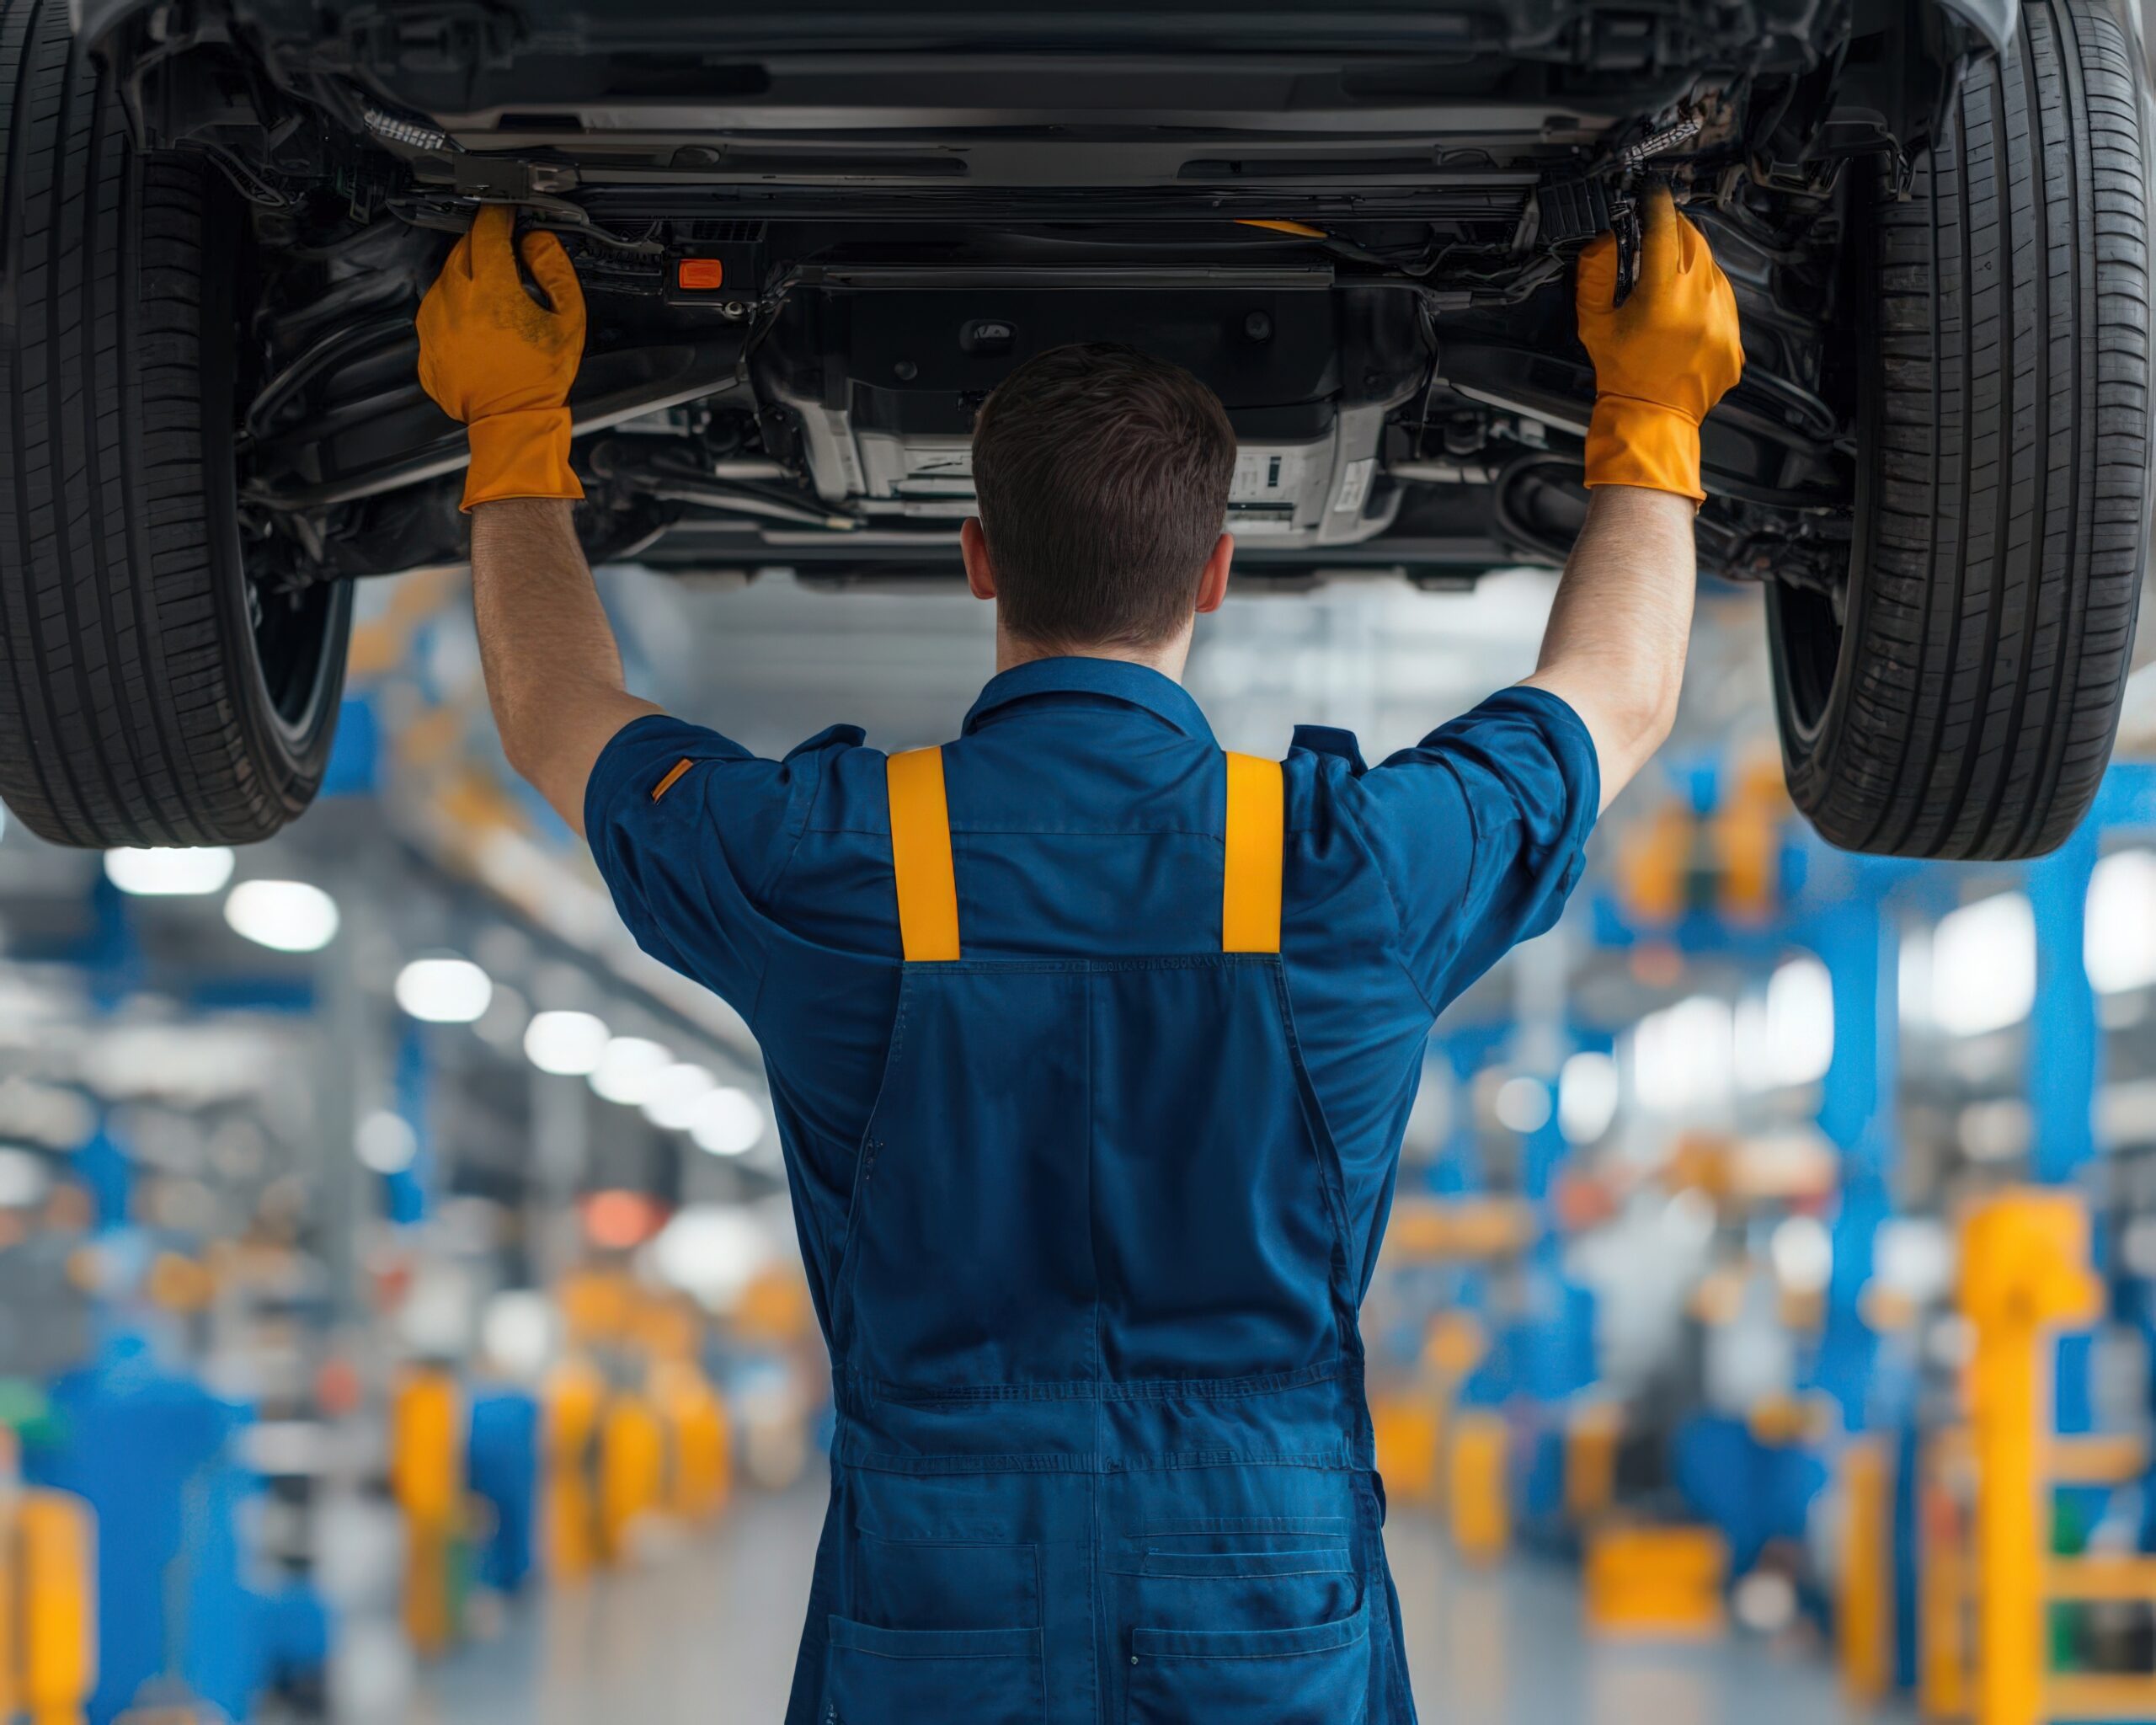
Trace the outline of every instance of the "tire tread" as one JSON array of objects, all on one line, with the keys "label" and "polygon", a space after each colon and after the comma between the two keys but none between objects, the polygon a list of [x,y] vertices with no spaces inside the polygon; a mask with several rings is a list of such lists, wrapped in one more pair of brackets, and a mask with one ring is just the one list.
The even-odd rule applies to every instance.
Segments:
[{"label": "tire tread", "polygon": [[202,281],[215,186],[197,159],[136,152],[101,61],[75,49],[61,0],[7,0],[0,7],[0,132],[8,141],[0,219],[0,797],[24,824],[51,841],[81,846],[240,843],[268,836],[303,809],[318,784],[328,738],[296,751],[270,732],[249,643],[234,640],[227,585],[240,578],[219,546],[210,511],[221,506],[205,444]]},{"label": "tire tread", "polygon": [[1879,201],[1874,230],[1881,360],[1869,491],[1853,561],[1849,633],[1825,723],[1808,742],[1784,718],[1785,761],[1793,798],[1830,841],[1850,849],[1936,858],[2005,858],[2042,854],[2063,842],[2092,802],[2117,724],[2146,551],[2150,486],[2148,227],[2138,77],[2119,24],[2095,0],[2030,0],[2009,50],[1972,68],[1955,95],[1940,145],[1919,162],[1909,198]]}]

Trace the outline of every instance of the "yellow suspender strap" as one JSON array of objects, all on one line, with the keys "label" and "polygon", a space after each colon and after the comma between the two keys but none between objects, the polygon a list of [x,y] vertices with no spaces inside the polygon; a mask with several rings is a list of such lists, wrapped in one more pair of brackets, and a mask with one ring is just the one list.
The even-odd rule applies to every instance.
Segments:
[{"label": "yellow suspender strap", "polygon": [[[888,757],[887,777],[893,857],[904,953],[909,962],[955,960],[962,955],[941,750],[926,748]],[[1280,762],[1230,752],[1226,756],[1227,787],[1221,950],[1232,953],[1276,953],[1279,950],[1285,798]]]},{"label": "yellow suspender strap", "polygon": [[1225,754],[1227,783],[1222,931],[1222,951],[1227,953],[1278,953],[1280,946],[1283,859],[1285,832],[1283,770],[1279,762],[1231,752]]},{"label": "yellow suspender strap", "polygon": [[955,960],[960,957],[958,921],[941,749],[929,748],[890,756],[886,765],[893,859],[905,959],[910,962]]}]

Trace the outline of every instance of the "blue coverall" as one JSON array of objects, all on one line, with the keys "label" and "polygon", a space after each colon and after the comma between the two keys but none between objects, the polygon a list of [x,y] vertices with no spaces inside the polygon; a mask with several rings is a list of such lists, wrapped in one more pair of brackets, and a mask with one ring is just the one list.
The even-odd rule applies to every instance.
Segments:
[{"label": "blue coverall", "polygon": [[990,681],[954,744],[889,759],[841,726],[770,762],[710,731],[657,716],[632,722],[603,752],[586,793],[588,834],[620,911],[645,948],[734,1003],[764,1049],[811,1290],[833,1360],[836,1418],[830,1506],[819,1551],[787,1725],[1340,1725],[1413,1718],[1386,1560],[1356,1316],[1387,1220],[1401,1140],[1433,1017],[1511,944],[1549,926],[1577,879],[1599,797],[1593,745],[1576,714],[1545,692],[1511,689],[1371,770],[1345,733],[1303,727],[1284,765],[1225,756],[1186,692],[1149,668],[1065,657],[1028,663]]}]

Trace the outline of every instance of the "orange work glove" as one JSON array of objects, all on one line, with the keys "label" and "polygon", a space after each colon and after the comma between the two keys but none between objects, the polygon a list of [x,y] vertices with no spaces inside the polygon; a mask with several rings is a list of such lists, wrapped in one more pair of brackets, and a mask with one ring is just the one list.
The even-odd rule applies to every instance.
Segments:
[{"label": "orange work glove", "polygon": [[1614,306],[1618,262],[1615,238],[1604,233],[1580,254],[1575,288],[1579,336],[1593,361],[1598,392],[1585,447],[1586,485],[1621,484],[1670,492],[1703,502],[1699,429],[1703,418],[1742,375],[1742,356],[1737,312],[1732,289],[1699,229],[1678,214],[1667,187],[1654,187],[1646,201],[1638,277],[1623,307]]},{"label": "orange work glove", "polygon": [[490,204],[479,209],[470,232],[456,243],[417,313],[419,381],[442,410],[467,425],[471,456],[462,507],[509,498],[581,499],[584,492],[570,465],[571,415],[564,404],[582,357],[586,314],[575,271],[557,237],[543,231],[526,237],[522,261],[552,302],[552,310],[534,302],[520,278],[510,207]]}]

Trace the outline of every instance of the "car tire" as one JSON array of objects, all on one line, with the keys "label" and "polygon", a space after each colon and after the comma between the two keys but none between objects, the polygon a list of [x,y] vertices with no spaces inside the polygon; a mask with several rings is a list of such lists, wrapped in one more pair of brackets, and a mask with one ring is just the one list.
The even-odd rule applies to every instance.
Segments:
[{"label": "car tire", "polygon": [[235,395],[247,387],[239,327],[250,238],[237,195],[197,156],[138,152],[131,144],[115,79],[72,40],[66,0],[0,0],[0,131],[8,154],[0,211],[0,795],[21,821],[50,841],[79,846],[228,844],[264,838],[305,809],[323,777],[339,707],[351,605],[348,584],[315,585],[286,594],[249,589],[236,500]]},{"label": "car tire", "polygon": [[2132,40],[2099,0],[2026,0],[2010,46],[1969,68],[1903,200],[1885,190],[1852,215],[1861,371],[1854,537],[1845,595],[1769,585],[1771,654],[1788,784],[1796,804],[1831,843],[1855,851],[1937,858],[2009,858],[2041,855],[2061,844],[2091,804],[2117,724],[2149,531],[2149,324],[2143,77]]}]

